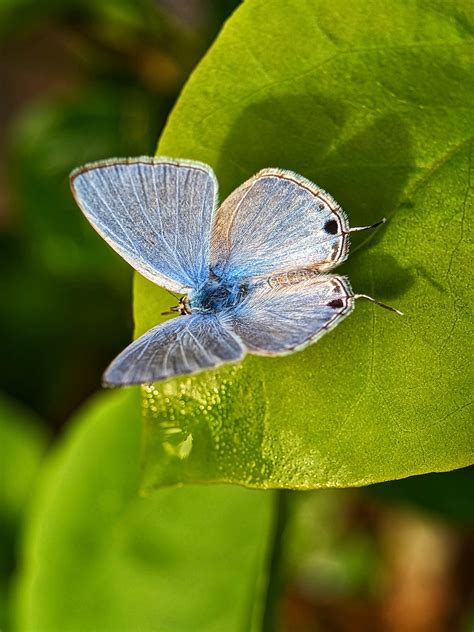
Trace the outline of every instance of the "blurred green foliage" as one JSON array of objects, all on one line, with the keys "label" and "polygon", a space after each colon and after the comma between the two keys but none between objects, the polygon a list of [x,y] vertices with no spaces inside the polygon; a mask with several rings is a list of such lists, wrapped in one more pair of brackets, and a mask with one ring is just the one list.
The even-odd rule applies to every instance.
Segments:
[{"label": "blurred green foliage", "polygon": [[[91,2],[79,0],[72,2],[25,2],[3,4],[0,10],[0,31],[5,57],[20,77],[10,79],[4,115],[8,145],[5,170],[10,192],[7,220],[0,234],[0,260],[4,293],[10,298],[0,303],[0,331],[5,332],[0,377],[4,389],[57,424],[62,422],[100,382],[100,375],[109,360],[131,339],[130,292],[130,269],[108,248],[83,219],[69,193],[68,174],[75,166],[102,158],[153,153],[156,140],[183,81],[208,44],[222,20],[237,2],[205,2],[191,25],[151,0]],[[45,76],[45,86],[38,78],[38,71]],[[37,66],[42,61],[50,66]]]},{"label": "blurred green foliage", "polygon": [[17,591],[18,631],[155,630],[159,632],[182,632],[192,630],[203,632],[248,632],[259,630],[266,588],[265,565],[271,533],[274,495],[254,492],[237,487],[222,486],[164,489],[149,498],[138,498],[140,428],[139,393],[134,389],[99,394],[71,423],[69,431],[49,458],[40,480],[25,536],[25,568]]},{"label": "blurred green foliage", "polygon": [[[123,132],[123,110],[134,104],[139,113],[148,113],[146,100],[128,103],[130,94],[102,89],[98,91],[89,91],[68,103],[49,103],[29,109],[16,124],[10,165],[11,179],[16,191],[16,208],[20,218],[14,234],[4,237],[6,243],[2,251],[4,282],[10,300],[2,303],[0,310],[1,327],[11,333],[5,341],[6,358],[15,359],[1,364],[2,382],[18,399],[26,399],[48,418],[60,419],[97,385],[100,369],[118,346],[126,343],[131,324],[128,310],[130,273],[128,267],[103,244],[78,213],[71,197],[67,176],[73,167],[99,154],[103,156],[139,148],[140,142],[131,143]],[[28,390],[25,394],[25,366],[27,371]]]},{"label": "blurred green foliage", "polygon": [[1,395],[0,400],[0,629],[7,629],[10,592],[11,575],[15,569],[17,550],[17,539],[26,508],[32,497],[32,492],[40,467],[42,459],[46,451],[48,438],[45,431],[32,413],[6,397]]}]

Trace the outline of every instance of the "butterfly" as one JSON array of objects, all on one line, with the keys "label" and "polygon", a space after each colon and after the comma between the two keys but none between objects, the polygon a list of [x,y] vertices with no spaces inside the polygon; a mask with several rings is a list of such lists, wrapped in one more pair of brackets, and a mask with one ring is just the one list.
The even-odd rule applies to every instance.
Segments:
[{"label": "butterfly", "polygon": [[401,313],[365,295],[354,294],[347,278],[330,272],[348,257],[350,233],[377,227],[385,219],[371,226],[349,228],[347,216],[330,195],[305,178],[290,171],[273,168],[263,169],[240,186],[218,207],[218,183],[211,167],[201,162],[160,157],[141,157],[109,160],[88,164],[73,171],[70,178],[73,195],[87,219],[108,244],[144,277],[173,293],[180,293],[178,305],[172,308],[179,316],[156,325],[123,350],[105,371],[103,381],[105,387],[149,383],[238,361],[248,354],[276,356],[302,349],[336,326],[353,310],[355,299],[366,298],[390,310]]}]

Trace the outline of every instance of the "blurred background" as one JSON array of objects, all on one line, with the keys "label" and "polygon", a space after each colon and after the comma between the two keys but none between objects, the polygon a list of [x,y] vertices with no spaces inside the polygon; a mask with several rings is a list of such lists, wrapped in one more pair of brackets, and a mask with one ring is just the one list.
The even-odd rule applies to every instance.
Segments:
[{"label": "blurred background", "polygon": [[[161,130],[184,82],[238,2],[234,0],[94,0],[54,1],[4,0],[0,8],[0,251],[1,273],[0,329],[2,342],[0,418],[12,417],[30,433],[49,437],[35,453],[24,448],[25,486],[29,464],[33,470],[63,433],[68,418],[89,395],[98,390],[103,367],[131,340],[131,270],[89,227],[73,202],[67,181],[70,170],[86,162],[103,158],[153,154]],[[471,468],[448,474],[424,476],[362,490],[344,490],[290,495],[292,508],[285,534],[285,580],[282,615],[283,630],[411,630],[416,631],[473,630],[474,614],[472,610],[474,558],[472,472]],[[7,588],[16,566],[15,546],[20,532],[20,496],[0,479],[0,629],[4,630]],[[5,432],[0,423],[0,459]]]},{"label": "blurred background", "polygon": [[111,357],[131,339],[130,268],[108,249],[84,221],[70,195],[68,176],[71,169],[88,161],[115,156],[154,155],[158,136],[185,80],[237,2],[233,0],[169,1],[34,2],[13,0],[0,7],[1,56],[0,77],[2,88],[0,119],[0,199],[1,259],[3,289],[0,316],[4,344],[0,380],[6,392],[34,409],[57,429],[84,398],[97,388],[99,376]]}]

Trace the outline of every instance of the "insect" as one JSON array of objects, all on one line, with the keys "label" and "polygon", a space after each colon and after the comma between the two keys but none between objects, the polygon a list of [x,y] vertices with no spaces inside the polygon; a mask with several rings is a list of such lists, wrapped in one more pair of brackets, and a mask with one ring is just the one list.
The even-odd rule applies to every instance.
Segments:
[{"label": "insect", "polygon": [[355,299],[365,298],[398,313],[402,313],[365,295],[354,294],[347,278],[329,272],[348,257],[350,233],[374,228],[385,220],[370,226],[350,228],[345,214],[330,195],[305,178],[290,171],[270,168],[262,170],[235,190],[218,208],[217,199],[218,184],[213,169],[204,163],[160,157],[142,157],[107,160],[86,165],[73,171],[70,178],[72,191],[79,206],[96,231],[139,273],[154,283],[180,295],[178,304],[171,309],[180,315],[155,326],[131,344],[115,358],[104,373],[104,386],[115,386],[148,383],[241,360],[247,353],[272,356],[285,354],[304,348],[334,327],[353,310]]}]

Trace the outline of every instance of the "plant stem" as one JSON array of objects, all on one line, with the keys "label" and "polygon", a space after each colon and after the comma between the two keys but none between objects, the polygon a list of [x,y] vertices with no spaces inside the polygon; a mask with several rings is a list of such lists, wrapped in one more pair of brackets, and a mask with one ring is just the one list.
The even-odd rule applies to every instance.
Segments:
[{"label": "plant stem", "polygon": [[268,583],[262,625],[262,632],[276,632],[280,627],[280,618],[281,596],[283,591],[285,578],[284,567],[284,559],[283,542],[284,534],[289,515],[289,509],[290,501],[289,497],[292,492],[287,490],[278,490],[276,498],[276,508],[275,525],[272,548],[269,555],[268,574]]}]

